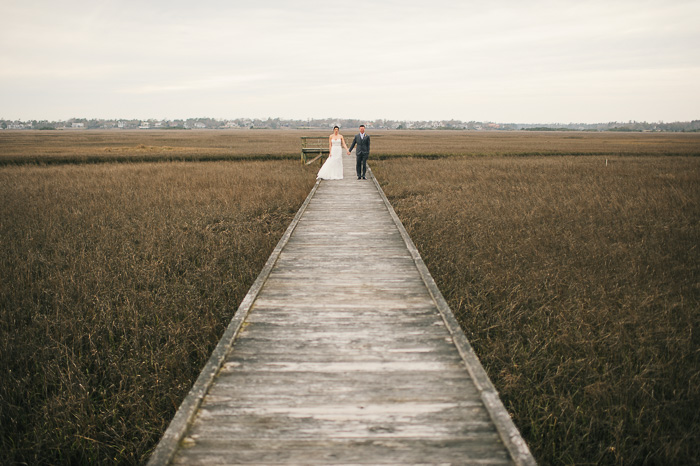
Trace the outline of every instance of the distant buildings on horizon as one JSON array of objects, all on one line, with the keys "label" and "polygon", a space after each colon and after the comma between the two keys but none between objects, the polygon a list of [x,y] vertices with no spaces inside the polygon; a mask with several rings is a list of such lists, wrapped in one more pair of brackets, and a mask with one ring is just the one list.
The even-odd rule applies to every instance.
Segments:
[{"label": "distant buildings on horizon", "polygon": [[369,130],[462,130],[485,131],[512,131],[517,130],[540,131],[614,131],[647,132],[660,131],[683,132],[700,132],[700,120],[667,123],[661,122],[652,123],[635,121],[599,123],[592,124],[582,123],[519,124],[452,120],[433,120],[419,121],[397,120],[379,120],[364,121],[353,119],[315,119],[299,120],[275,118],[261,119],[240,118],[236,119],[218,119],[210,118],[129,120],[125,119],[90,119],[75,118],[67,120],[52,121],[46,120],[29,120],[25,121],[0,119],[0,130],[76,130],[107,129],[124,130],[130,129],[151,130],[180,129],[294,129],[327,130],[337,125],[343,128],[355,128],[361,124],[365,124]]}]

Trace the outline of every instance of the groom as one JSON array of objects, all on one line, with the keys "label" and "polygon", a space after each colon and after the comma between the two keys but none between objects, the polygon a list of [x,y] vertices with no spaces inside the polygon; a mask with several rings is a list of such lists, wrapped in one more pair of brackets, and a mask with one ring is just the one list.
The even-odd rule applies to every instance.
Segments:
[{"label": "groom", "polygon": [[360,133],[356,135],[347,153],[350,155],[353,149],[357,144],[356,159],[356,169],[358,180],[362,179],[366,179],[367,161],[370,150],[370,136],[365,133],[365,126],[360,124],[359,129]]}]

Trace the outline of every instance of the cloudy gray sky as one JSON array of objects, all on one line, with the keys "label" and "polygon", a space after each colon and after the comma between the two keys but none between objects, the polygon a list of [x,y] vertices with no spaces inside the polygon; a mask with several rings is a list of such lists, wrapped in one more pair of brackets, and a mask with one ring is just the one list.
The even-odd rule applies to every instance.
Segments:
[{"label": "cloudy gray sky", "polygon": [[700,0],[515,1],[481,2],[450,0],[355,1],[151,0],[146,1],[0,0],[0,119],[129,118],[244,117],[397,119],[408,120],[451,119],[529,123],[542,122],[672,121],[700,119]]}]

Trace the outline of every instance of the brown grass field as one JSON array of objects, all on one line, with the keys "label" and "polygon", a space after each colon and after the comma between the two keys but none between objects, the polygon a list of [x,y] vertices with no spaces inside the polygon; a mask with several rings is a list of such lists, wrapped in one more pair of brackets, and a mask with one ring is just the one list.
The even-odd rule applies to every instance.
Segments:
[{"label": "brown grass field", "polygon": [[[0,131],[0,165],[34,163],[88,163],[114,161],[126,162],[159,161],[197,161],[259,159],[298,159],[300,150],[300,136],[326,136],[331,133],[299,130],[188,130],[94,131],[90,130],[54,131],[7,131]],[[517,155],[521,156],[546,155],[700,155],[700,133],[649,133],[523,132],[433,131],[380,131],[372,133],[372,154],[375,159],[394,156],[438,157],[460,155]],[[343,131],[348,143],[357,129]]]},{"label": "brown grass field", "polygon": [[116,164],[41,167],[29,166],[0,168],[0,270],[0,464],[142,464],[169,423],[256,276],[316,180],[313,174],[292,160],[279,162]]},{"label": "brown grass field", "polygon": [[[700,359],[698,335],[700,320],[700,157],[700,134],[665,134],[396,131],[376,133],[370,163],[539,462],[545,464],[697,464],[700,460]],[[299,137],[320,132],[257,131],[1,131],[0,141],[0,297],[0,464],[43,464],[84,463],[139,464],[145,462],[254,278],[313,184],[317,166],[303,167],[298,163]]]},{"label": "brown grass field", "polygon": [[604,157],[482,158],[400,159],[372,162],[373,170],[445,296],[538,461],[543,464],[699,464],[700,453],[700,159],[683,157],[610,157],[607,167]]}]

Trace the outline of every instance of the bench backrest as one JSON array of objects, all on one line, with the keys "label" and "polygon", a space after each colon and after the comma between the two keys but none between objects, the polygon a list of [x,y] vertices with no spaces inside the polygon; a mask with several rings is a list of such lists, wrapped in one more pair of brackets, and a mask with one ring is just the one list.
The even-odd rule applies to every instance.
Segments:
[{"label": "bench backrest", "polygon": [[[307,165],[317,160],[321,159],[321,157],[329,154],[328,136],[309,136],[305,137],[301,137],[301,162]],[[317,155],[311,160],[307,162],[307,155]]]},{"label": "bench backrest", "polygon": [[307,148],[328,148],[328,136],[310,136],[308,137],[301,137],[301,141],[302,149]]}]

